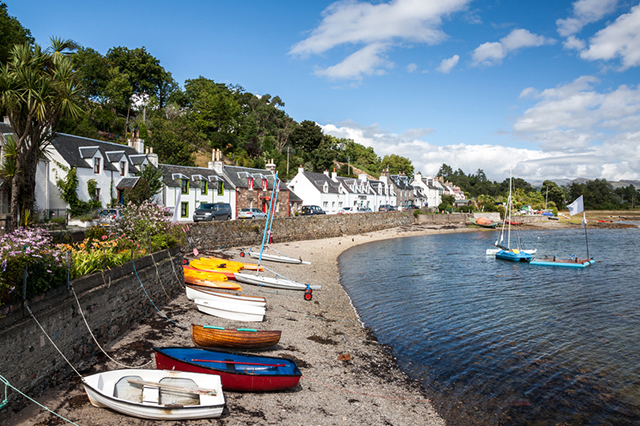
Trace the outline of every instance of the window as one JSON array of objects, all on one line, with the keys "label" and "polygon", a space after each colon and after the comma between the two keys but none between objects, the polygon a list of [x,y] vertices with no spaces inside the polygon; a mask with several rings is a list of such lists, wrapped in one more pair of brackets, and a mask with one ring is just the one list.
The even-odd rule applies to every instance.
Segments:
[{"label": "window", "polygon": [[125,176],[126,168],[126,162],[122,161],[120,163],[120,176]]},{"label": "window", "polygon": [[219,195],[223,195],[224,193],[224,182],[222,181],[218,181],[217,184],[217,194]]},{"label": "window", "polygon": [[325,210],[326,212],[328,205],[328,201],[324,201],[323,204],[323,210]]},{"label": "window", "polygon": [[189,180],[187,179],[182,179],[181,182],[181,194],[188,194],[189,192]]},{"label": "window", "polygon": [[181,202],[181,207],[180,205],[181,213],[181,217],[184,218],[188,217],[188,202]]},{"label": "window", "polygon": [[254,179],[251,177],[247,177],[247,188],[249,189],[253,189],[253,187]]},{"label": "window", "polygon": [[328,185],[325,181],[325,183],[323,187],[323,192],[326,193],[328,192]]},{"label": "window", "polygon": [[263,191],[267,191],[268,188],[267,179],[262,179],[262,189]]},{"label": "window", "polygon": [[94,199],[97,201],[100,201],[100,188],[96,188],[95,191],[94,195]]},{"label": "window", "polygon": [[96,157],[95,159],[94,157],[94,173],[96,174],[100,174],[100,161],[101,159]]},{"label": "window", "polygon": [[207,195],[208,191],[208,182],[206,181],[201,181],[201,194],[203,195]]}]

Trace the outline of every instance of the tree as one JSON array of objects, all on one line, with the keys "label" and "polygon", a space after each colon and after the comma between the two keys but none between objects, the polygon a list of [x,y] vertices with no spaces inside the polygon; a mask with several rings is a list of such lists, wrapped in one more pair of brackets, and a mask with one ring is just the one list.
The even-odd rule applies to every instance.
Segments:
[{"label": "tree", "polygon": [[442,177],[448,181],[453,174],[454,173],[452,168],[448,165],[443,163],[438,172],[436,176],[441,177]]},{"label": "tree", "polygon": [[294,148],[303,150],[308,153],[310,153],[319,147],[323,140],[323,133],[321,127],[314,122],[309,120],[304,120],[290,133],[289,140]]},{"label": "tree", "polygon": [[565,194],[561,187],[560,187],[554,182],[550,180],[545,180],[541,188],[541,194],[545,197],[545,201],[553,202],[558,209],[564,209],[565,205]]},{"label": "tree", "polygon": [[163,174],[161,169],[147,163],[141,171],[139,175],[146,182],[149,192],[148,196],[144,199],[150,200],[154,195],[158,194],[163,187]]},{"label": "tree", "polygon": [[33,47],[26,43],[12,48],[9,62],[0,68],[0,104],[6,111],[16,143],[16,172],[12,180],[11,199],[11,212],[12,224],[17,225],[21,212],[32,211],[35,201],[35,179],[38,161],[44,154],[62,117],[68,116],[77,117],[82,111],[78,104],[78,95],[77,78],[67,53],[76,46],[72,41],[52,38],[50,47],[44,51],[37,43]]},{"label": "tree", "polygon": [[31,45],[34,43],[34,39],[28,29],[24,28],[16,18],[9,16],[6,4],[4,2],[0,4],[0,64],[4,64],[8,62],[11,56],[10,54],[11,50],[15,45],[27,43]]},{"label": "tree", "polygon": [[202,145],[201,136],[190,124],[189,120],[183,116],[179,115],[169,119],[165,119],[161,117],[154,117],[151,121],[151,131],[147,143],[150,146],[154,148],[154,151],[158,156],[160,162],[166,164],[189,166],[195,165],[193,157],[196,147]]},{"label": "tree", "polygon": [[387,155],[380,161],[381,167],[388,168],[391,174],[398,174],[402,172],[409,176],[414,175],[414,168],[411,162],[408,158],[400,156],[395,154],[390,154],[392,155]]}]

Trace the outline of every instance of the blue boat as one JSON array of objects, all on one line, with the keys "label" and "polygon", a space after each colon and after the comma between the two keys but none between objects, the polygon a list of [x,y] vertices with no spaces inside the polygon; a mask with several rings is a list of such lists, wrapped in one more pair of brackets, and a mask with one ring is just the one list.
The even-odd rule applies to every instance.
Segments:
[{"label": "blue boat", "polygon": [[576,256],[574,256],[567,258],[550,257],[546,256],[548,257],[537,258],[530,261],[530,265],[547,266],[554,266],[576,268],[584,268],[592,265],[596,263],[596,260],[592,258],[590,259],[581,259]]},{"label": "blue boat", "polygon": [[496,259],[506,260],[510,261],[519,262],[530,262],[533,257],[532,255],[520,250],[516,249],[512,249],[508,250],[502,249],[495,254]]}]

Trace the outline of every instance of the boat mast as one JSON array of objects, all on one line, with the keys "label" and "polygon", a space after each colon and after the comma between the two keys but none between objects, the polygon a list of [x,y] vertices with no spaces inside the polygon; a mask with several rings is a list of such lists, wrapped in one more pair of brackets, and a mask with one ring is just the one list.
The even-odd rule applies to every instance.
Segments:
[{"label": "boat mast", "polygon": [[510,236],[511,218],[511,214],[512,192],[512,171],[510,168],[510,172],[509,195],[507,204],[508,212],[508,244],[507,246],[509,250],[511,250],[510,241]]}]

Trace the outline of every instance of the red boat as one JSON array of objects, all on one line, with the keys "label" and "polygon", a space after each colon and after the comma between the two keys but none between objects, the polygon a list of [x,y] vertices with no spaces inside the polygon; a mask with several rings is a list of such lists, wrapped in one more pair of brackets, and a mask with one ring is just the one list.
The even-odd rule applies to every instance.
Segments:
[{"label": "red boat", "polygon": [[259,392],[284,390],[296,387],[302,375],[294,361],[290,359],[252,355],[246,355],[198,348],[178,347],[169,347],[165,348],[154,348],[156,365],[157,369],[213,374],[221,376],[222,386],[225,391]]}]

